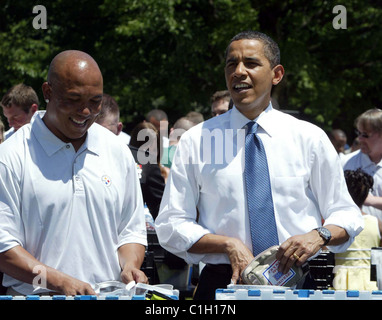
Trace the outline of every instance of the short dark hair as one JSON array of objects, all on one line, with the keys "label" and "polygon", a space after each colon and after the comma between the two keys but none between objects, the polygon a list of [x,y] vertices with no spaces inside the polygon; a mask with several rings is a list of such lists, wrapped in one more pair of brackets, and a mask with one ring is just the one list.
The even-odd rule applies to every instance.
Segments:
[{"label": "short dark hair", "polygon": [[3,97],[0,103],[1,107],[8,108],[14,105],[21,107],[24,112],[28,113],[31,106],[35,104],[39,105],[38,97],[34,89],[31,87],[22,83],[16,85],[9,89]]},{"label": "short dark hair", "polygon": [[146,116],[146,121],[148,121],[149,122],[151,117],[155,117],[153,118],[157,120],[157,121],[168,120],[168,118],[166,112],[160,109],[154,109],[150,111],[149,111]]},{"label": "short dark hair", "polygon": [[356,170],[345,170],[344,172],[345,178],[349,193],[352,197],[354,202],[356,203],[358,207],[361,207],[366,199],[370,190],[372,188],[374,181],[373,177],[363,171],[359,168]]},{"label": "short dark hair", "polygon": [[101,111],[98,116],[97,118],[97,122],[102,120],[106,115],[110,114],[117,115],[119,119],[120,114],[119,107],[119,106],[115,99],[111,96],[108,94],[104,93],[103,96],[101,106]]},{"label": "short dark hair", "polygon": [[264,52],[265,56],[269,61],[272,68],[279,64],[281,59],[280,51],[277,43],[271,38],[267,35],[263,33],[256,31],[248,30],[239,33],[232,38],[229,43],[226,49],[225,53],[225,57],[227,57],[228,51],[230,46],[232,42],[245,39],[248,40],[257,40],[262,42],[264,46]]},{"label": "short dark hair", "polygon": [[211,104],[215,102],[215,101],[224,100],[228,101],[229,102],[231,98],[230,96],[230,92],[227,90],[222,90],[220,91],[216,91],[211,97]]}]

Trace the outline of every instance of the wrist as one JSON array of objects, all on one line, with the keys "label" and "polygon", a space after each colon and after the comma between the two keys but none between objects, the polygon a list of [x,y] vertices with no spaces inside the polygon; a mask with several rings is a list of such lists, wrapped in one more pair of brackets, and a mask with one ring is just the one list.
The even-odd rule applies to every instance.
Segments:
[{"label": "wrist", "polygon": [[222,242],[223,246],[223,252],[227,254],[228,254],[234,250],[238,247],[238,241],[241,241],[235,238],[227,237],[226,238],[224,242]]},{"label": "wrist", "polygon": [[321,239],[320,244],[321,247],[328,245],[332,237],[331,233],[327,228],[323,227],[318,227],[320,228],[315,228],[314,231],[316,231],[320,239]]}]

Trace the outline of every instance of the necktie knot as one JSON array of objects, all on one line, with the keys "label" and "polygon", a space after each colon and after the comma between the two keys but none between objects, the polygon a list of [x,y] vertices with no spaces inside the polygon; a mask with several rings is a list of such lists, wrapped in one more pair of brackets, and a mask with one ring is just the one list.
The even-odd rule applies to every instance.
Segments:
[{"label": "necktie knot", "polygon": [[247,135],[250,134],[255,134],[257,130],[258,126],[257,122],[251,121],[247,123]]}]

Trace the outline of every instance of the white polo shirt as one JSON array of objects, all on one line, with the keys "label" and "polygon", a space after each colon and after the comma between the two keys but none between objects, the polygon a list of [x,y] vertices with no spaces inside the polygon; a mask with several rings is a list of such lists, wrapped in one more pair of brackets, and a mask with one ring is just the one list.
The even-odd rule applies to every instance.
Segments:
[{"label": "white polo shirt", "polygon": [[[121,271],[117,253],[118,246],[128,243],[136,243],[147,245],[143,203],[140,186],[133,157],[128,147],[110,131],[95,123],[89,128],[86,140],[77,153],[71,144],[65,143],[52,134],[42,121],[43,112],[39,112],[32,123],[22,127],[10,138],[0,145],[0,252],[6,251],[16,246],[20,245],[41,262],[92,285],[99,282],[110,280],[119,280]],[[38,293],[42,291],[5,275],[3,283],[24,294]]]}]

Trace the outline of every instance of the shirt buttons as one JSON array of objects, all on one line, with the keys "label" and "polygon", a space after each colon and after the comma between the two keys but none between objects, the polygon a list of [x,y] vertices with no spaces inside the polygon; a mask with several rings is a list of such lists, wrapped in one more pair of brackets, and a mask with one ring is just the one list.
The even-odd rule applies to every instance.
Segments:
[{"label": "shirt buttons", "polygon": [[68,145],[67,143],[66,148],[69,149],[70,147],[69,143]]}]

